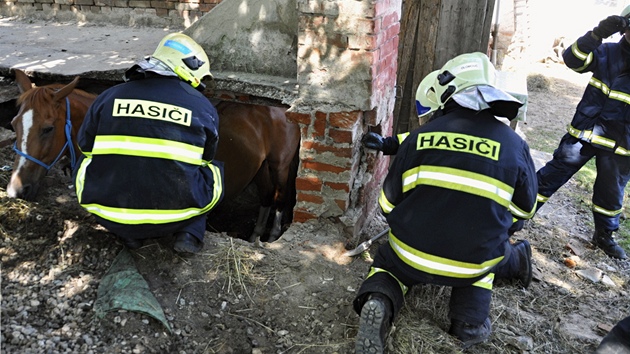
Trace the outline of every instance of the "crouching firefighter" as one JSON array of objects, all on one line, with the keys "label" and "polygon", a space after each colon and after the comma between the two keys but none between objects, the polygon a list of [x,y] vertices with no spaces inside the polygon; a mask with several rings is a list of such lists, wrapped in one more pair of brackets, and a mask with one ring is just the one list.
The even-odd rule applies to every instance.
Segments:
[{"label": "crouching firefighter", "polygon": [[223,163],[213,161],[217,149],[219,118],[216,109],[202,93],[205,86],[201,80],[211,77],[208,58],[202,47],[189,37],[180,33],[172,33],[163,38],[152,55],[133,65],[124,75],[125,83],[110,88],[99,95],[90,108],[78,134],[78,144],[84,156],[75,174],[77,196],[80,204],[96,217],[97,221],[115,235],[131,250],[141,247],[144,239],[174,235],[174,251],[182,253],[197,253],[202,249],[206,223],[206,214],[218,204],[223,196]]},{"label": "crouching firefighter", "polygon": [[383,353],[390,325],[403,305],[405,293],[413,286],[419,284],[433,284],[452,287],[449,316],[451,321],[449,333],[461,341],[464,348],[485,341],[491,333],[490,306],[494,278],[515,279],[527,288],[532,280],[531,247],[525,239],[510,244],[508,232],[514,218],[529,219],[535,211],[537,188],[535,169],[527,144],[509,126],[494,117],[515,118],[522,103],[507,93],[495,87],[495,69],[484,53],[470,53],[458,56],[448,62],[439,70],[427,76],[420,85],[429,85],[429,89],[419,103],[424,109],[419,114],[438,109],[431,121],[411,132],[400,144],[396,156],[384,181],[379,202],[390,228],[389,242],[380,246],[369,271],[353,303],[354,309],[361,316],[356,342],[356,353]]}]

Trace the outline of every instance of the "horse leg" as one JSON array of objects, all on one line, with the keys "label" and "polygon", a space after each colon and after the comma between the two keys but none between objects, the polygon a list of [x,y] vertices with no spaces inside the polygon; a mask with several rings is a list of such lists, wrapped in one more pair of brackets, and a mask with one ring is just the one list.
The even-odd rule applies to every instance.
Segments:
[{"label": "horse leg", "polygon": [[259,213],[254,230],[248,241],[250,242],[254,242],[259,239],[265,232],[268,219],[272,205],[274,191],[272,185],[272,181],[269,169],[269,163],[265,160],[262,164],[254,179],[258,192],[260,203]]},{"label": "horse leg", "polygon": [[268,242],[272,242],[278,239],[282,232],[282,227],[284,212],[293,207],[293,203],[288,198],[290,193],[295,193],[295,180],[297,173],[297,169],[299,162],[299,145],[294,154],[284,157],[280,164],[271,166],[270,170],[272,174],[272,180],[275,187],[274,204],[276,210],[272,227],[270,231]]}]

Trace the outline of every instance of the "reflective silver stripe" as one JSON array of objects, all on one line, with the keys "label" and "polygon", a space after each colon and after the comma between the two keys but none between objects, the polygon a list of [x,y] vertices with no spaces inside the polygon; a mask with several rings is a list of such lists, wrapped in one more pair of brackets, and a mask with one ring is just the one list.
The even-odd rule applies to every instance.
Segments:
[{"label": "reflective silver stripe", "polygon": [[114,154],[155,158],[161,158],[183,162],[195,165],[202,165],[202,160],[203,148],[190,144],[160,139],[138,137],[132,136],[96,136],[92,151],[92,155],[101,155]]},{"label": "reflective silver stripe", "polygon": [[425,165],[408,170],[403,175],[403,192],[407,192],[419,185],[430,185],[459,191],[491,199],[508,209],[513,195],[513,187],[491,177],[469,171],[446,167]]},{"label": "reflective silver stripe", "polygon": [[492,290],[495,274],[493,273],[489,273],[488,275],[474,283],[471,285],[482,288],[489,290]]},{"label": "reflective silver stripe", "polygon": [[583,61],[585,60],[590,53],[588,54],[584,52],[581,51],[577,45],[577,41],[573,43],[573,44],[571,47],[573,55],[577,58]]},{"label": "reflective silver stripe", "polygon": [[383,272],[388,274],[397,281],[403,293],[403,295],[406,294],[409,289],[406,285],[405,285],[399,280],[390,272],[384,269],[376,267],[371,267],[366,279],[374,275],[375,274]]},{"label": "reflective silver stripe", "polygon": [[[216,205],[222,193],[223,188],[219,166],[209,165],[203,168],[210,168],[213,174],[214,181],[213,190],[213,198],[204,208],[189,208],[174,210],[141,209],[119,208],[111,207],[98,204],[81,204],[86,210],[105,219],[124,224],[161,224],[175,222],[185,220],[198,215],[206,213]],[[82,182],[84,181],[85,168],[88,164],[82,164],[80,173]],[[83,182],[81,184],[81,190],[83,187]]]},{"label": "reflective silver stripe", "polygon": [[414,249],[397,239],[390,231],[389,238],[390,245],[400,259],[410,266],[418,270],[431,274],[455,278],[474,278],[482,275],[486,273],[502,260],[503,256],[492,259],[480,264],[471,263],[458,261],[433,255]]},{"label": "reflective silver stripe", "polygon": [[389,214],[393,209],[395,206],[387,200],[383,190],[382,189],[380,195],[379,200],[379,204],[384,213],[385,213]]},{"label": "reflective silver stripe", "polygon": [[622,213],[623,209],[622,207],[622,209],[611,211],[613,210],[608,210],[596,205],[593,205],[592,208],[593,211],[610,217],[614,217]]},{"label": "reflective silver stripe", "polygon": [[593,60],[593,56],[594,57],[592,52],[587,54],[583,52],[578,48],[577,43],[575,41],[571,47],[572,53],[577,59],[582,60],[584,64],[581,67],[572,69],[573,70],[579,72],[583,70],[588,67]]},{"label": "reflective silver stripe", "polygon": [[525,211],[521,209],[513,203],[510,203],[509,209],[512,215],[520,217],[522,219],[530,219],[534,216],[536,209],[536,204],[535,202],[533,209],[528,212]]},{"label": "reflective silver stripe", "polygon": [[619,146],[615,148],[617,144],[614,140],[598,135],[594,135],[591,130],[579,130],[570,125],[567,128],[568,133],[572,136],[578,139],[585,139],[593,144],[602,146],[610,149],[614,149],[614,153],[619,155],[626,156],[630,156],[630,151],[624,148]]}]

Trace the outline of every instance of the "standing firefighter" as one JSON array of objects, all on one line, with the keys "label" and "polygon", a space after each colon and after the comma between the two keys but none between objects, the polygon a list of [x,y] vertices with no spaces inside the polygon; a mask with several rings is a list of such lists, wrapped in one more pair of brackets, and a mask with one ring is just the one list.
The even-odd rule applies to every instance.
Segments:
[{"label": "standing firefighter", "polygon": [[[630,177],[630,104],[630,32],[628,28],[628,18],[630,14],[630,6],[626,6],[620,16],[610,16],[600,22],[594,29],[578,39],[563,55],[566,65],[579,73],[592,72],[592,76],[568,128],[568,133],[563,136],[553,155],[553,159],[538,171],[538,204],[539,208],[563,185],[592,158],[596,158],[597,176],[593,187],[592,206],[595,228],[592,243],[603,250],[609,256],[621,259],[627,258],[625,251],[614,240],[613,234],[619,227],[619,220],[623,207],[624,189]],[[622,39],[617,43],[602,43],[602,39],[606,38],[617,32],[624,34]]]},{"label": "standing firefighter", "polygon": [[362,284],[353,304],[356,312],[360,314],[360,323],[356,344],[356,353],[382,353],[387,334],[394,318],[402,307],[405,293],[416,284],[434,284],[452,287],[449,316],[451,320],[450,334],[462,341],[464,348],[485,341],[491,333],[490,306],[494,278],[516,278],[527,288],[532,277],[530,244],[524,240],[510,244],[508,233],[514,216],[525,220],[533,215],[536,203],[536,185],[535,170],[528,145],[508,126],[494,117],[514,118],[523,103],[493,86],[495,71],[487,56],[481,53],[462,54],[447,62],[442,69],[427,76],[420,85],[430,84],[426,99],[430,104],[420,102],[419,113],[438,109],[432,120],[409,134],[401,143],[384,183],[379,201],[390,227],[389,242],[379,248],[366,280]]},{"label": "standing firefighter", "polygon": [[118,236],[127,247],[134,249],[142,246],[143,239],[175,235],[174,249],[179,253],[197,253],[202,249],[206,223],[206,214],[219,203],[223,195],[223,164],[213,162],[217,147],[219,118],[216,109],[201,92],[205,86],[201,80],[211,76],[208,57],[202,48],[191,38],[181,33],[174,33],[164,37],[151,56],[131,67],[125,74],[125,83],[113,87],[100,94],[90,108],[78,134],[78,144],[85,156],[76,172],[76,189],[80,204],[88,211],[94,214],[99,223]]}]

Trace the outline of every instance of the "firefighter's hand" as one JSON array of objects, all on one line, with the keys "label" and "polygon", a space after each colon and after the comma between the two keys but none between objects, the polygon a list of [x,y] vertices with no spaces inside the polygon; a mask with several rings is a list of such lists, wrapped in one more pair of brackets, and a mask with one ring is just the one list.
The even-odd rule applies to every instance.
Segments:
[{"label": "firefighter's hand", "polygon": [[383,151],[384,143],[385,138],[378,134],[373,132],[367,132],[362,139],[362,143],[364,147],[375,150],[379,151]]},{"label": "firefighter's hand", "polygon": [[623,31],[628,27],[628,21],[625,17],[614,15],[612,15],[601,21],[593,30],[593,33],[597,36],[602,39],[607,38],[614,34],[618,32]]}]

